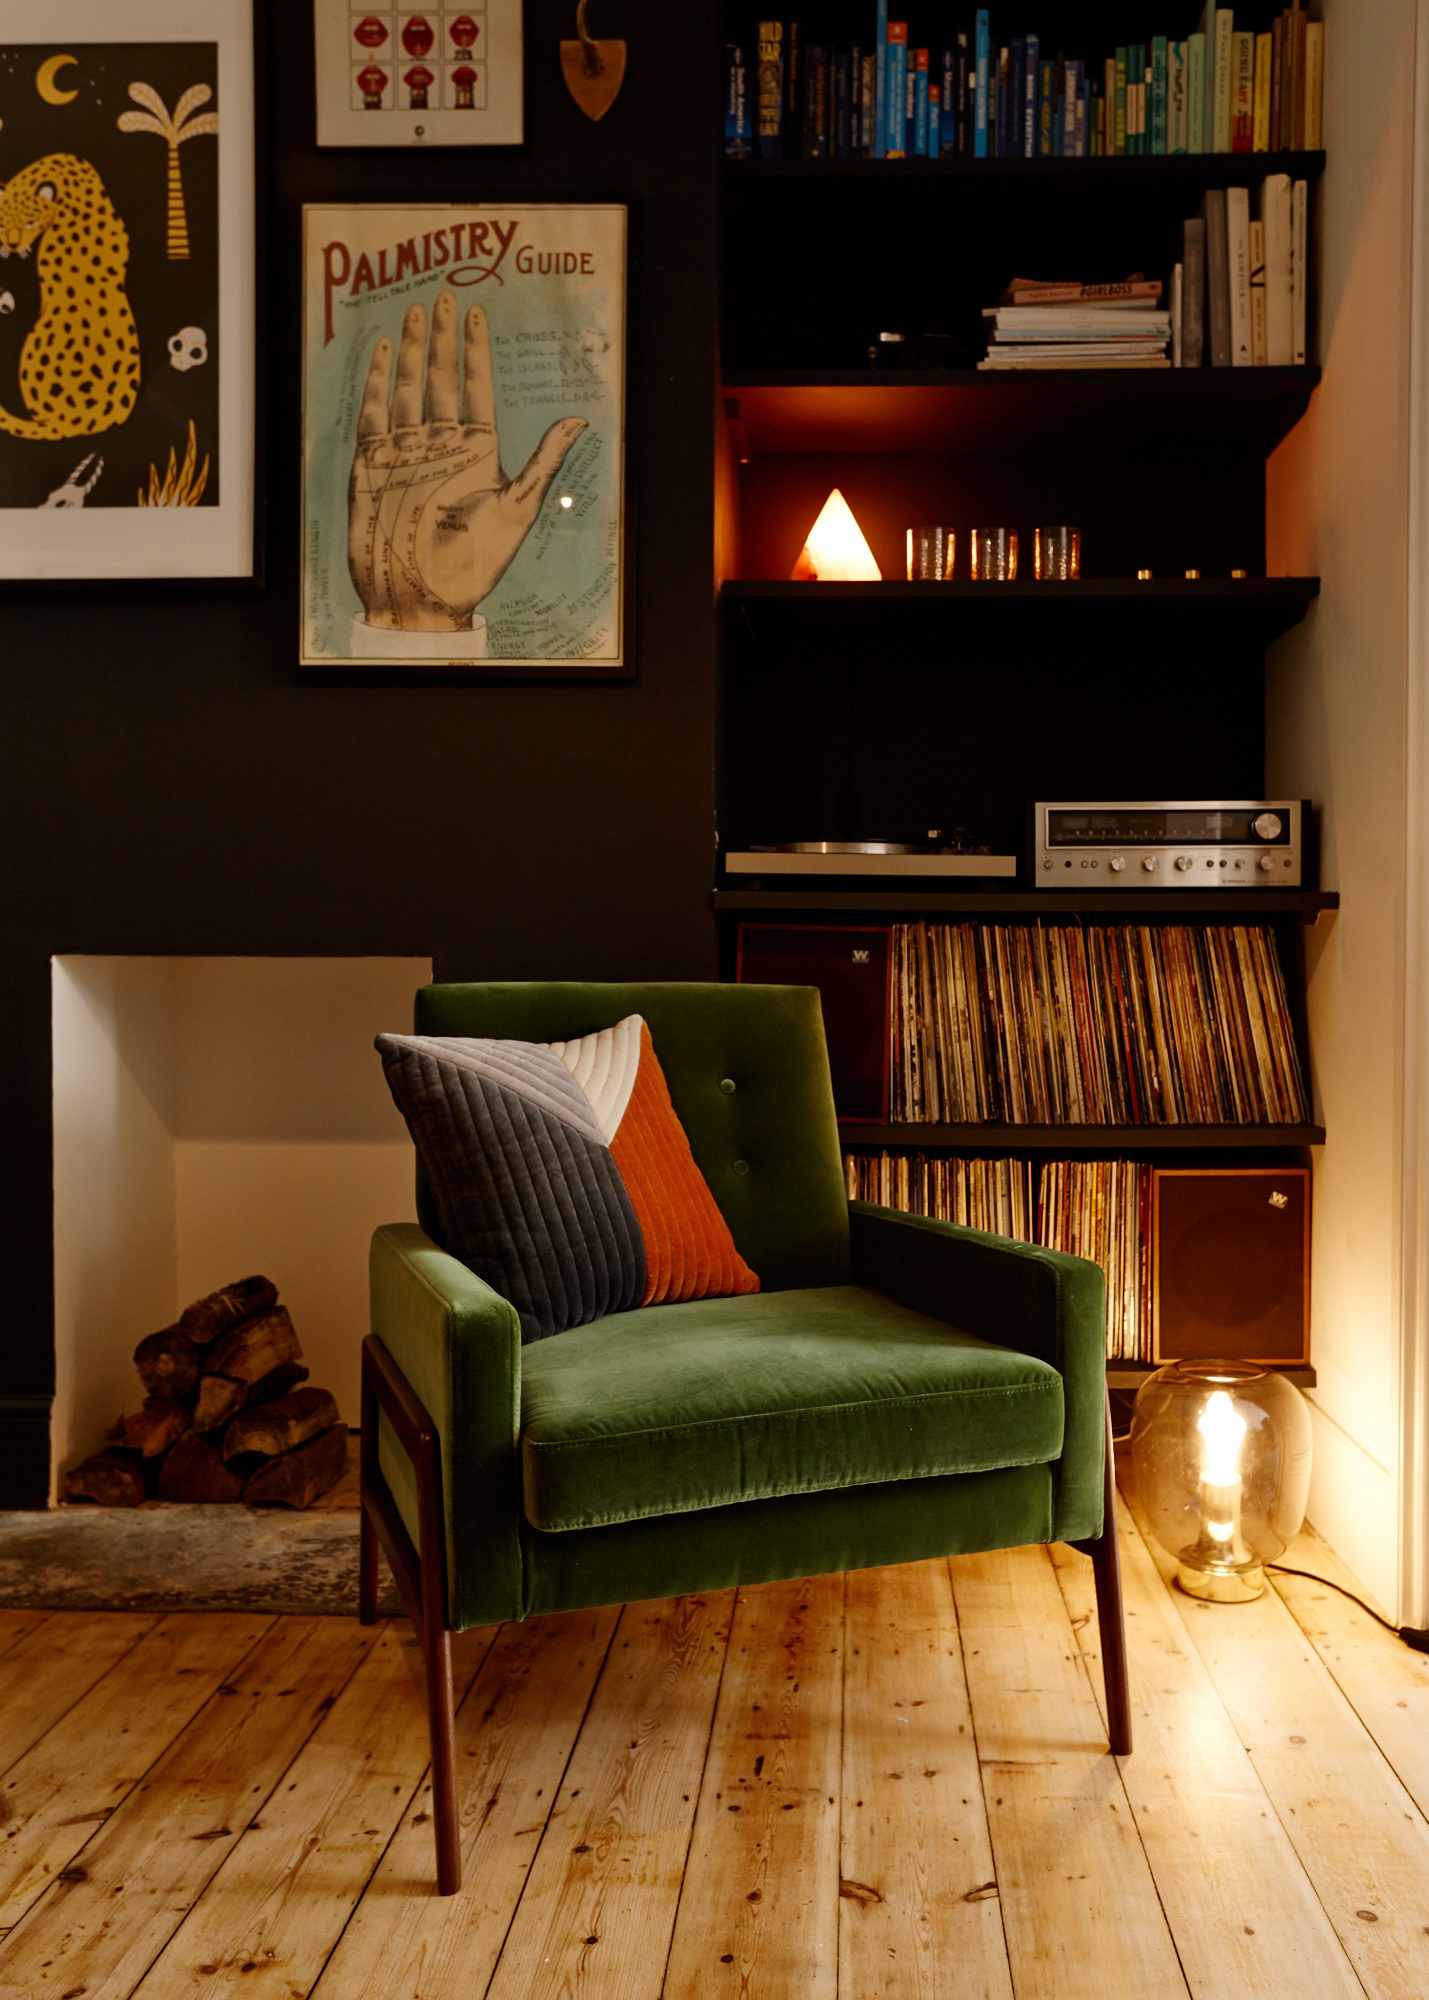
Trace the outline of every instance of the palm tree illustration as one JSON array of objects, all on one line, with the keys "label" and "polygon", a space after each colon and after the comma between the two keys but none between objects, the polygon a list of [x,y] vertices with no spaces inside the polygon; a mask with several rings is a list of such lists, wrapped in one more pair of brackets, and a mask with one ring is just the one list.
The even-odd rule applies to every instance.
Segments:
[{"label": "palm tree illustration", "polygon": [[213,96],[207,84],[195,84],[181,95],[171,117],[157,91],[144,82],[134,82],[129,85],[128,95],[148,110],[124,112],[118,119],[119,128],[126,132],[146,131],[165,140],[168,150],[167,199],[167,250],[169,259],[189,259],[190,249],[179,152],[180,145],[194,136],[218,133],[218,113],[207,113],[193,118],[189,115]]}]

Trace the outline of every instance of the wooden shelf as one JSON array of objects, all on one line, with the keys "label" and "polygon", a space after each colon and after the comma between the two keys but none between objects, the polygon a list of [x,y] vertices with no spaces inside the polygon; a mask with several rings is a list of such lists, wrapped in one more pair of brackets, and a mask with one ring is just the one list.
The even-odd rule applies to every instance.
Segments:
[{"label": "wooden shelf", "polygon": [[844,1146],[1030,1151],[1077,1155],[1088,1152],[1135,1153],[1145,1151],[1256,1149],[1302,1147],[1325,1143],[1325,1127],[1317,1125],[1219,1125],[1055,1126],[964,1124],[941,1125],[892,1123],[879,1125],[840,1120],[839,1135]]},{"label": "wooden shelf", "polygon": [[958,158],[886,160],[767,160],[754,156],[744,160],[723,159],[721,169],[726,180],[743,184],[787,181],[912,180],[1013,180],[1113,183],[1135,180],[1186,182],[1203,188],[1257,183],[1270,173],[1286,173],[1295,178],[1316,182],[1324,171],[1326,155],[1322,150],[1307,152],[1119,156],[1108,158]]},{"label": "wooden shelf", "polygon": [[[900,580],[861,583],[746,580],[724,582],[721,596],[774,637],[801,635],[834,616],[846,630],[850,616],[879,615],[879,639],[887,641],[889,616],[930,621],[937,632],[996,635],[1000,643],[1027,646],[1022,670],[1032,679],[1066,670],[1056,643],[1069,626],[1110,645],[1134,643],[1144,632],[1147,645],[1169,631],[1182,644],[1192,638],[1214,646],[1223,635],[1259,652],[1301,621],[1320,588],[1318,578],[1242,578],[1085,580],[1074,583],[1042,583],[1030,580],[993,584],[964,580],[941,583],[912,583]],[[795,642],[788,655],[796,666],[805,655]],[[955,677],[958,667],[950,662],[946,672]]]},{"label": "wooden shelf", "polygon": [[[1133,1392],[1162,1364],[1144,1363],[1116,1360],[1107,1362],[1107,1380],[1109,1388],[1116,1391]],[[1301,1389],[1315,1387],[1317,1382],[1316,1369],[1312,1366],[1266,1364]]]},{"label": "wooden shelf", "polygon": [[911,371],[770,370],[729,372],[723,381],[726,399],[735,401],[750,455],[803,452],[1008,452],[1046,449],[1052,435],[1061,451],[1104,442],[1110,426],[1124,426],[1167,442],[1214,428],[1227,447],[1265,458],[1272,453],[1303,414],[1322,375],[1318,364],[1297,367],[1141,370]]},{"label": "wooden shelf", "polygon": [[837,601],[876,605],[905,601],[940,605],[1054,603],[1067,606],[1109,602],[1147,604],[1173,602],[1179,617],[1191,606],[1234,607],[1237,613],[1255,603],[1279,603],[1305,606],[1320,594],[1320,579],[1313,577],[1162,579],[1093,578],[1072,582],[1041,582],[1020,577],[1012,582],[990,583],[963,579],[936,583],[888,579],[866,582],[836,581],[817,582],[770,579],[726,580],[721,590],[724,598],[744,602],[777,600],[802,606]]},{"label": "wooden shelf", "polygon": [[1054,917],[1092,917],[1099,921],[1157,916],[1168,919],[1211,916],[1242,922],[1295,914],[1307,925],[1341,907],[1338,891],[1229,889],[1223,892],[1187,891],[1173,894],[1135,891],[1112,892],[1008,891],[991,886],[987,891],[934,892],[923,890],[715,889],[712,904],[718,915],[774,916],[781,913],[876,914],[892,921],[901,916]]}]

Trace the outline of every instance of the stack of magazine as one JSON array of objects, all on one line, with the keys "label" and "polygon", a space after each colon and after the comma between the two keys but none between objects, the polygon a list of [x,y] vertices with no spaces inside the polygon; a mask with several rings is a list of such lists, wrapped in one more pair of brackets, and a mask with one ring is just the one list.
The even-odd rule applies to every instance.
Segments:
[{"label": "stack of magazine", "polygon": [[1203,1125],[1300,1124],[1306,1120],[1306,1097],[1273,930],[1266,925],[953,925],[914,923],[893,926],[892,1118],[897,1122],[946,1124]]},{"label": "stack of magazine", "polygon": [[983,309],[988,341],[987,357],[979,365],[983,370],[1041,368],[1074,369],[1118,367],[1167,368],[1172,329],[1171,312],[1159,310],[1162,285],[1137,277],[1119,284],[1060,283],[1013,279],[996,307]]},{"label": "stack of magazine", "polygon": [[844,1155],[845,1179],[850,1198],[917,1213],[1083,1256],[1100,1264],[1107,1278],[1107,1356],[1111,1360],[1149,1361],[1151,1357],[1150,1219],[1152,1168],[1135,1160],[1037,1162],[1010,1158],[969,1158],[913,1152],[901,1154],[886,1152]]}]

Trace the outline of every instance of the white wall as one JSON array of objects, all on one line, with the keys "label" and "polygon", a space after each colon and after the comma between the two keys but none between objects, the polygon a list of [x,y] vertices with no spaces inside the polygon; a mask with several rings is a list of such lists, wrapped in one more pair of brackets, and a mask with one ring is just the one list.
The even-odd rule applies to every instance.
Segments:
[{"label": "white wall", "polygon": [[414,1216],[412,1149],[371,1045],[377,1031],[409,1028],[413,991],[432,976],[427,960],[127,959],[70,957],[54,961],[56,1276],[59,1379],[52,1458],[59,1472],[95,1448],[112,1417],[141,1400],[131,1352],[142,1335],[170,1323],[188,1300],[253,1271],[270,1275],[292,1314],[314,1381],[333,1390],[345,1419],[358,1419],[358,1348],[368,1326],[366,1258],[373,1227]]},{"label": "white wall", "polygon": [[131,1356],[139,1338],[174,1319],[177,1254],[174,1149],[174,997],[171,970],[166,960],[69,957],[52,962],[55,1209],[56,1395],[52,1419],[52,1465],[59,1473],[96,1448],[116,1415],[140,1401]]},{"label": "white wall", "polygon": [[411,1029],[413,991],[431,978],[430,960],[206,958],[175,961],[177,1036],[175,1147],[179,1292],[181,1303],[255,1270],[272,1277],[292,1315],[314,1380],[332,1389],[347,1420],[357,1422],[360,1341],[369,1330],[366,1259],[372,1230],[381,1223],[414,1218],[414,1153],[403,1121],[391,1100],[372,1041],[378,1031]]},{"label": "white wall", "polygon": [[1415,9],[1412,0],[1326,0],[1326,170],[1318,195],[1321,386],[1306,417],[1273,457],[1268,470],[1268,567],[1272,574],[1320,574],[1323,594],[1306,621],[1273,650],[1267,688],[1267,783],[1270,795],[1309,796],[1323,807],[1323,885],[1341,892],[1342,911],[1309,935],[1309,1013],[1316,1099],[1328,1136],[1315,1161],[1312,1357],[1318,1372],[1311,1519],[1384,1603],[1397,1603],[1403,949],[1410,281]]}]

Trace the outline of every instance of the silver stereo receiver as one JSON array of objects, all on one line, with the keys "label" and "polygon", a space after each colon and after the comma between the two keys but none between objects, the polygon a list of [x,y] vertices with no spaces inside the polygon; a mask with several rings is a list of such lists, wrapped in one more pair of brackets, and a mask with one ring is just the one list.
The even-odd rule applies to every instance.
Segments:
[{"label": "silver stereo receiver", "polygon": [[1033,809],[1033,886],[1049,889],[1124,889],[1299,888],[1304,886],[1302,834],[1308,822],[1308,802],[1279,800],[1038,802]]}]

